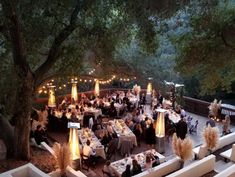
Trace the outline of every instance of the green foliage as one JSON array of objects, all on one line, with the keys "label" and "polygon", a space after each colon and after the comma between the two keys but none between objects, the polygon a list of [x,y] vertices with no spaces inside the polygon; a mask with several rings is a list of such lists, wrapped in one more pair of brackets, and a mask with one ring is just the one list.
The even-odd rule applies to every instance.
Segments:
[{"label": "green foliage", "polygon": [[230,91],[230,87],[232,83],[235,79],[234,75],[235,73],[235,36],[233,32],[235,28],[234,24],[235,14],[235,5],[221,3],[215,6],[210,6],[203,11],[198,15],[194,16],[194,15],[191,16],[190,27],[192,28],[190,32],[181,36],[174,41],[178,49],[177,65],[176,69],[184,75],[189,76],[187,77],[195,76],[197,77],[200,85],[200,94],[203,95],[209,94],[210,95],[215,93],[219,90],[223,90]]}]

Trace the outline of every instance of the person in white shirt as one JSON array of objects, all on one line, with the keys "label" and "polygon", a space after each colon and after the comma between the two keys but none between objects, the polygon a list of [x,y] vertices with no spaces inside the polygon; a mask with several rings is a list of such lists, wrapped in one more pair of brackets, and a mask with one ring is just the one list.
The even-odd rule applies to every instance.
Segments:
[{"label": "person in white shirt", "polygon": [[96,155],[95,151],[93,151],[93,150],[90,146],[90,140],[87,140],[86,144],[83,148],[83,153],[84,157],[82,158],[86,159],[91,158],[89,157],[94,158],[95,154]]}]

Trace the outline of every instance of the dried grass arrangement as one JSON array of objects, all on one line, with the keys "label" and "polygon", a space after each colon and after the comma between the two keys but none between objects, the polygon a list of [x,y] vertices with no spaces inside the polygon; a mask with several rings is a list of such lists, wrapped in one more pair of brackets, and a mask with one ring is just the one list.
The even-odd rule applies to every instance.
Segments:
[{"label": "dried grass arrangement", "polygon": [[55,153],[56,159],[56,163],[58,167],[60,170],[61,177],[66,177],[66,170],[67,166],[72,166],[72,157],[69,146],[68,144],[64,144],[62,145],[58,143],[55,143],[53,147],[53,149]]},{"label": "dried grass arrangement", "polygon": [[172,143],[172,147],[175,154],[182,159],[183,162],[189,160],[193,159],[193,147],[192,140],[188,137],[187,137],[183,140],[177,137],[176,133],[173,134]]},{"label": "dried grass arrangement", "polygon": [[209,113],[216,117],[218,117],[218,112],[221,107],[222,100],[221,102],[221,99],[218,103],[217,99],[214,99],[214,100],[210,105],[208,108],[209,108]]},{"label": "dried grass arrangement", "polygon": [[209,151],[211,151],[218,145],[219,139],[219,131],[217,127],[211,127],[210,125],[206,127],[205,127],[202,133],[203,138],[206,145]]}]

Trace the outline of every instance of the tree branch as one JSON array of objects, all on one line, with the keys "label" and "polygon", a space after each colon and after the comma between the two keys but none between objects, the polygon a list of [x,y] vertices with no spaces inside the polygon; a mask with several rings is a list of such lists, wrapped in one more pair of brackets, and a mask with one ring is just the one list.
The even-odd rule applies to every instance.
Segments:
[{"label": "tree branch", "polygon": [[233,46],[227,42],[223,33],[222,31],[221,35],[220,35],[223,42],[225,46],[231,48],[229,49],[235,50],[235,46]]},{"label": "tree branch", "polygon": [[14,64],[18,66],[25,71],[31,70],[26,59],[25,54],[23,43],[23,39],[22,34],[21,27],[18,16],[17,15],[16,8],[16,4],[9,0],[3,0],[2,3],[3,10],[5,15],[7,19],[7,28],[8,28],[11,41],[13,50],[13,58]]},{"label": "tree branch", "polygon": [[65,27],[55,38],[53,43],[49,51],[49,53],[46,60],[35,72],[36,83],[40,83],[42,81],[40,81],[43,77],[44,74],[49,71],[49,70],[54,64],[57,61],[58,57],[58,53],[59,49],[62,44],[68,37],[77,27],[76,20],[77,22],[77,16],[79,12],[83,8],[84,2],[81,0],[77,0],[77,4],[74,10],[71,15],[70,22],[70,24]]}]

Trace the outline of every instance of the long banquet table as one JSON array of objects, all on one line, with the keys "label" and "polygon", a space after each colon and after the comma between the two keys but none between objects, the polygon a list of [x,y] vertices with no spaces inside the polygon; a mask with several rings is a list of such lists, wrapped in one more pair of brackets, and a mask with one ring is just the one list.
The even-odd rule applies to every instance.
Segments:
[{"label": "long banquet table", "polygon": [[111,165],[115,171],[117,175],[118,174],[121,177],[122,174],[125,170],[127,164],[130,164],[131,166],[131,170],[132,168],[132,160],[135,159],[137,160],[140,165],[142,169],[142,171],[143,171],[147,170],[145,168],[146,156],[148,153],[152,153],[154,156],[158,156],[159,158],[159,162],[161,163],[165,162],[165,156],[162,155],[153,149],[152,150],[148,150],[135,155],[130,155],[132,156],[116,161],[111,163]]},{"label": "long banquet table", "polygon": [[115,120],[117,119],[109,121],[112,125],[113,128],[117,135],[119,139],[118,146],[119,149],[123,141],[128,139],[129,140],[131,141],[134,146],[137,146],[137,142],[136,137],[135,135],[125,123],[122,119],[118,119],[119,120]]},{"label": "long banquet table", "polygon": [[84,130],[78,130],[79,139],[83,146],[85,145],[88,139],[92,142],[91,143],[90,146],[95,150],[96,154],[96,156],[99,156],[105,159],[106,159],[106,157],[104,147],[99,140],[90,129],[84,129],[86,130],[82,129]]}]

